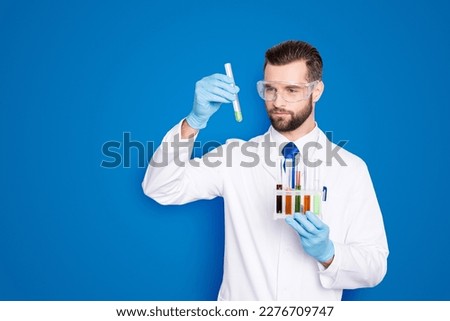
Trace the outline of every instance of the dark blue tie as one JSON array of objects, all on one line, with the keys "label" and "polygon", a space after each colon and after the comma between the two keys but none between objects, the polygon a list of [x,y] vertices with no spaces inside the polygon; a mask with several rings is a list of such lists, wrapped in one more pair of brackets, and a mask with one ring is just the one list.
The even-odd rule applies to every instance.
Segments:
[{"label": "dark blue tie", "polygon": [[[295,188],[295,158],[296,156],[299,152],[299,150],[295,144],[291,142],[289,142],[289,143],[285,145],[282,151],[283,155],[285,159],[291,159],[292,161],[292,177],[291,188]],[[286,172],[286,164],[284,164],[284,168]]]}]

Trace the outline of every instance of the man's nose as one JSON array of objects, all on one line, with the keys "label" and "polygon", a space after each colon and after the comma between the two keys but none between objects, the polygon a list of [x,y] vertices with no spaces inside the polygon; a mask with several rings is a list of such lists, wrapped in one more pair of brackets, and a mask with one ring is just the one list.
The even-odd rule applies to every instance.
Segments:
[{"label": "man's nose", "polygon": [[273,102],[274,107],[284,107],[286,102],[285,101],[281,96],[279,92],[277,92],[275,98],[275,100]]}]

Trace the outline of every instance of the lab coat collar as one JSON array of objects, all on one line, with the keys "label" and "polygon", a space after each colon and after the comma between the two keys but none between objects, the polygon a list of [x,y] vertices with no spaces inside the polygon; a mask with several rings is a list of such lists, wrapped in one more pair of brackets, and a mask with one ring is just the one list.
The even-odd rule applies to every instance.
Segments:
[{"label": "lab coat collar", "polygon": [[[275,147],[270,149],[270,155],[271,165],[266,162],[263,162],[263,166],[270,175],[276,179],[278,174],[278,166],[273,166],[273,164],[279,164],[280,160],[282,157],[281,150],[284,145],[290,141],[271,126],[268,130],[265,135],[269,135],[270,141],[275,143]],[[318,143],[319,145],[324,147],[327,139],[324,133],[318,127],[316,122],[314,129],[294,142],[301,152],[303,151],[303,147],[308,143]],[[311,153],[310,155],[315,159],[319,160],[324,160],[324,148],[319,148],[314,151],[313,152],[312,148],[307,151]],[[259,149],[262,158],[265,152],[263,148]]]},{"label": "lab coat collar", "polygon": [[[316,122],[315,121],[315,126],[310,132],[293,142],[300,150],[306,143],[311,142],[317,142],[319,138],[320,131]],[[273,141],[279,146],[286,143],[291,142],[286,137],[276,130],[271,126],[270,125],[269,132]]]}]

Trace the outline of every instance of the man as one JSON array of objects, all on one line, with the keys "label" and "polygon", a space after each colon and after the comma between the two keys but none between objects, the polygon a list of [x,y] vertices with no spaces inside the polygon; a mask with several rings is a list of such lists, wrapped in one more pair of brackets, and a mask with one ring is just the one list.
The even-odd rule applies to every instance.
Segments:
[{"label": "man", "polygon": [[[383,279],[387,269],[388,247],[381,213],[366,164],[359,158],[331,143],[315,123],[315,106],[324,91],[322,79],[322,60],[317,50],[306,42],[288,41],[275,46],[267,51],[264,68],[264,81],[258,82],[258,92],[265,101],[268,115],[272,124],[267,133],[248,141],[232,140],[198,159],[190,159],[193,139],[206,124],[211,115],[224,103],[231,103],[239,90],[228,76],[217,74],[204,78],[196,84],[194,103],[191,113],[164,136],[162,144],[154,154],[142,184],[145,194],[162,204],[182,204],[200,199],[211,199],[220,195],[224,198],[225,214],[225,242],[224,273],[218,300],[341,300],[342,290],[375,286]],[[275,192],[280,166],[276,165],[284,146],[289,142],[294,143],[305,162],[320,167],[320,185],[324,192],[320,217],[310,212],[295,215],[285,220],[274,220]]]}]

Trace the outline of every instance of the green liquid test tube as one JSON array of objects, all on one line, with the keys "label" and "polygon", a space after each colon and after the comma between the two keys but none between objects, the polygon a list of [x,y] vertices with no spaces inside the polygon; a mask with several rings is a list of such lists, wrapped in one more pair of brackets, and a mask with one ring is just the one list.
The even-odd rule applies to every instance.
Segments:
[{"label": "green liquid test tube", "polygon": [[301,211],[301,196],[299,191],[301,190],[300,180],[301,174],[299,170],[296,170],[295,175],[295,189],[297,194],[295,196],[295,210],[294,208],[295,213],[300,213]]},{"label": "green liquid test tube", "polygon": [[235,118],[237,122],[241,122],[242,120],[242,113],[239,111],[235,111]]},{"label": "green liquid test tube", "polygon": [[301,211],[301,197],[300,195],[296,195],[295,198],[295,213],[300,213]]},{"label": "green liquid test tube", "polygon": [[[237,95],[236,94],[236,99],[232,102],[234,111],[235,119],[237,122],[241,122],[243,119],[240,106],[239,100]],[[231,65],[230,63],[227,63],[223,66],[225,66],[226,75],[232,79],[233,79],[233,83],[235,83],[233,74],[232,70]]]},{"label": "green liquid test tube", "polygon": [[320,210],[321,204],[321,196],[318,194],[317,194],[313,196],[313,205],[314,207],[313,211],[316,215],[320,215],[321,209]]}]

